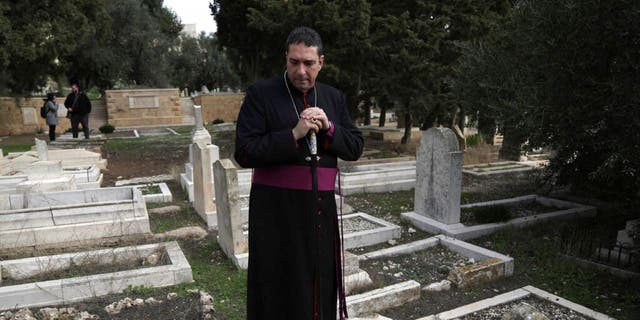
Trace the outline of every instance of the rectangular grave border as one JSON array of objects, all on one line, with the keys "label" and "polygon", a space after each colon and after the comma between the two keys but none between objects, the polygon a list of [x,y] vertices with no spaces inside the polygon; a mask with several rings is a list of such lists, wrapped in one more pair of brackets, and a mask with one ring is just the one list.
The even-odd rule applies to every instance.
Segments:
[{"label": "rectangular grave border", "polygon": [[172,194],[169,188],[165,182],[161,182],[159,183],[152,183],[136,185],[131,185],[129,186],[139,189],[142,193],[142,189],[148,186],[158,186],[160,189],[160,193],[156,193],[144,194],[142,196],[146,203],[167,203],[172,202]]},{"label": "rectangular grave border", "polygon": [[420,299],[420,283],[412,280],[402,282],[359,294],[346,297],[346,302],[348,313],[350,317],[356,317],[360,315],[378,312],[389,308],[401,306],[409,302]]},{"label": "rectangular grave border", "polygon": [[[376,251],[371,252],[358,256],[359,261],[383,258],[412,253],[440,245],[465,257],[475,259],[477,268],[474,270],[485,270],[494,269],[500,272],[502,277],[508,277],[514,274],[514,259],[506,255],[457,239],[443,235],[439,235],[429,238]],[[479,265],[486,261],[494,261],[489,265],[483,266]]]},{"label": "rectangular grave border", "polygon": [[[482,165],[465,165],[462,170],[463,174],[467,174],[476,177],[484,177],[492,175],[496,175],[508,173],[526,172],[539,169],[539,168],[527,163],[512,161],[506,161],[504,162],[498,162]],[[479,167],[485,167],[489,170],[477,172],[470,168],[477,168]],[[494,165],[495,169],[492,170],[490,165]]]},{"label": "rectangular grave border", "polygon": [[[64,254],[46,257],[56,262],[61,263],[74,259],[74,256],[92,256],[108,254],[113,255],[114,251],[123,253],[129,251],[148,254],[164,247],[167,253],[170,263],[167,265],[70,278],[37,282],[4,287],[0,287],[0,310],[6,310],[27,307],[35,307],[73,303],[95,297],[121,292],[131,286],[162,287],[171,286],[182,283],[193,282],[191,267],[176,241],[169,242],[91,251],[78,253]],[[8,268],[6,267],[27,269],[38,265],[38,260],[45,257],[20,259],[0,262],[0,268]]]},{"label": "rectangular grave border", "polygon": [[413,225],[426,232],[440,234],[444,234],[458,239],[467,240],[480,237],[508,227],[523,227],[543,221],[549,220],[575,218],[580,217],[589,217],[597,215],[597,209],[592,206],[535,195],[527,195],[513,198],[461,205],[460,208],[466,208],[516,203],[526,201],[535,201],[546,206],[553,206],[561,209],[557,210],[551,212],[513,219],[506,222],[498,223],[493,223],[470,226],[466,226],[461,223],[451,224],[446,224],[413,212],[406,212],[401,214],[402,217],[412,222]]},{"label": "rectangular grave border", "polygon": [[416,319],[417,320],[452,320],[478,311],[532,296],[542,299],[550,303],[553,303],[574,311],[580,314],[595,320],[614,320],[614,318],[602,313],[593,310],[533,286],[524,286],[524,287],[499,295],[450,310],[433,315]]},{"label": "rectangular grave border", "polygon": [[340,219],[349,219],[358,217],[380,226],[379,228],[370,229],[346,234],[343,235],[344,243],[344,249],[349,249],[368,246],[377,244],[389,241],[389,240],[399,238],[401,235],[401,227],[394,224],[362,212],[345,215]]}]

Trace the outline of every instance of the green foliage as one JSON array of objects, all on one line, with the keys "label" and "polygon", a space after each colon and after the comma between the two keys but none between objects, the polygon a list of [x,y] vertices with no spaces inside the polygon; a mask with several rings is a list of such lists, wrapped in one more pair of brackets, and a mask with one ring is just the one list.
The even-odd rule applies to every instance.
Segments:
[{"label": "green foliage", "polygon": [[479,135],[480,134],[476,134],[472,135],[465,137],[467,147],[473,147],[477,146],[480,139],[481,139]]},{"label": "green foliage", "polygon": [[113,125],[106,123],[108,124],[105,124],[98,128],[101,133],[109,134],[107,133],[112,133],[115,131],[115,127]]},{"label": "green foliage", "polygon": [[150,222],[151,231],[155,233],[159,233],[184,227],[191,226],[201,226],[206,228],[202,219],[195,211],[192,206],[184,206],[180,212],[163,215],[154,215]]},{"label": "green foliage", "polygon": [[168,58],[171,68],[171,84],[180,88],[187,88],[191,91],[200,89],[203,84],[210,88],[240,88],[240,78],[234,69],[229,57],[230,55],[226,48],[221,48],[216,37],[212,35],[205,35],[203,32],[198,38],[182,37],[177,40],[180,47],[180,51],[171,51]]},{"label": "green foliage", "polygon": [[90,100],[97,100],[101,98],[102,97],[102,93],[100,91],[98,87],[94,86],[90,89],[85,91],[85,92],[87,96]]},{"label": "green foliage", "polygon": [[512,156],[518,154],[520,143],[527,141],[531,147],[551,147],[555,154],[548,166],[557,183],[604,196],[631,200],[640,197],[640,115],[638,111],[640,86],[640,53],[637,49],[640,37],[640,3],[636,1],[596,2],[563,0],[559,1],[522,1],[514,8],[506,22],[486,41],[469,46],[469,55],[460,71],[464,76],[458,84],[458,91],[466,108],[482,113],[498,121]]}]

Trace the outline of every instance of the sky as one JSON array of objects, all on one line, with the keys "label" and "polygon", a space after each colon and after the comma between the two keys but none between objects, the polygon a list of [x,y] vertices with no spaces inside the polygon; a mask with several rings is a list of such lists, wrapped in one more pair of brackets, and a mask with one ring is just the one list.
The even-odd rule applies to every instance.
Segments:
[{"label": "sky", "polygon": [[174,11],[180,18],[183,24],[191,24],[195,23],[197,32],[205,31],[207,33],[212,33],[216,31],[216,27],[215,22],[210,14],[209,4],[210,0],[164,0],[164,6]]}]

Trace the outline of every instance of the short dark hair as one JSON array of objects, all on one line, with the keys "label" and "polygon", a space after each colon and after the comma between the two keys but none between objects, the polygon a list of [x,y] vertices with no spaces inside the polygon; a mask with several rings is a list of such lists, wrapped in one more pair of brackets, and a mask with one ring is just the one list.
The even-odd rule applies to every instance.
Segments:
[{"label": "short dark hair", "polygon": [[49,101],[54,99],[55,97],[55,93],[53,92],[49,92],[49,94],[48,92],[46,96],[47,98],[45,99]]},{"label": "short dark hair", "polygon": [[301,26],[303,27],[298,27],[291,31],[287,38],[286,43],[285,51],[288,52],[290,45],[303,43],[307,46],[312,47],[317,47],[318,55],[322,55],[323,47],[322,40],[319,34],[314,30],[308,27]]}]

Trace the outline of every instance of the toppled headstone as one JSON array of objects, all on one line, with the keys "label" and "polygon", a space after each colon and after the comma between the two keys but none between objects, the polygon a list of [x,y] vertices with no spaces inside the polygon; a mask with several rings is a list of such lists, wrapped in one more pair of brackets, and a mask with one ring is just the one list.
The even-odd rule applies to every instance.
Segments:
[{"label": "toppled headstone", "polygon": [[158,215],[171,214],[179,213],[183,209],[179,206],[175,205],[170,205],[172,206],[167,206],[149,209],[148,208],[148,212],[150,215],[154,214]]},{"label": "toppled headstone", "polygon": [[170,230],[166,232],[157,234],[154,235],[154,238],[159,239],[171,238],[184,239],[194,239],[199,240],[205,238],[209,233],[203,228],[199,226],[187,226],[189,227],[184,227],[173,230]]}]

